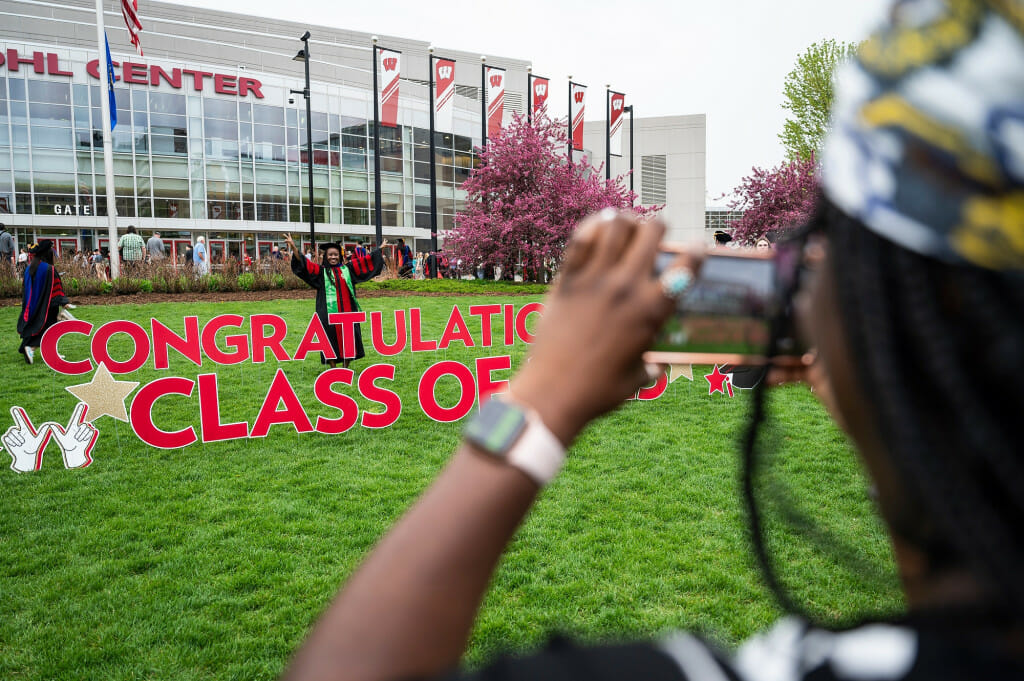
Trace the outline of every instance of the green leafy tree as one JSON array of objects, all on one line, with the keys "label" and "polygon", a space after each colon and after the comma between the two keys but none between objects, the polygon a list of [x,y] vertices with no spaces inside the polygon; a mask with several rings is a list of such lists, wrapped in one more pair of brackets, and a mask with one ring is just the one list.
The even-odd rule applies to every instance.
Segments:
[{"label": "green leafy tree", "polygon": [[830,39],[812,44],[803,54],[799,55],[794,68],[786,77],[783,92],[785,100],[782,107],[790,112],[779,137],[790,160],[806,160],[817,156],[829,125],[829,114],[833,101],[833,77],[836,67],[842,62],[852,57],[858,46],[853,43],[843,43]]}]

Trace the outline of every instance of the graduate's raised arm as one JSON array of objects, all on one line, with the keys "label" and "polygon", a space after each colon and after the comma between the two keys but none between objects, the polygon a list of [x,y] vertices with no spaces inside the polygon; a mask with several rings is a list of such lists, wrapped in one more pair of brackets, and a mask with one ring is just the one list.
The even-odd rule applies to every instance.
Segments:
[{"label": "graduate's raised arm", "polygon": [[290,235],[286,233],[284,237],[291,253],[290,264],[293,273],[298,277],[314,288],[318,286],[320,266],[311,260],[304,257],[299,251]]}]

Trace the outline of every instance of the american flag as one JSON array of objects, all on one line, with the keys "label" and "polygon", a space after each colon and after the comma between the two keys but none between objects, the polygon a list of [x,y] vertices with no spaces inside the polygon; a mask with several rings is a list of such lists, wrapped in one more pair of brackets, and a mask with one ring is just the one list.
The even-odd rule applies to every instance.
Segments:
[{"label": "american flag", "polygon": [[138,17],[138,0],[121,0],[121,6],[122,12],[126,25],[131,37],[131,43],[136,49],[139,55],[143,57],[143,52],[139,36],[142,26]]}]

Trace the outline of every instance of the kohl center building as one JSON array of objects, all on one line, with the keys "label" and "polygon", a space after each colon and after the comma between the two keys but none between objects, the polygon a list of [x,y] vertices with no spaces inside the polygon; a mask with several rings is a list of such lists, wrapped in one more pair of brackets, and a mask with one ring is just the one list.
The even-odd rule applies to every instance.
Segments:
[{"label": "kohl center building", "polygon": [[[206,236],[214,265],[229,257],[266,257],[286,232],[308,243],[310,210],[315,221],[317,241],[373,242],[375,213],[371,34],[149,1],[142,13],[144,58],[133,52],[119,9],[110,3],[104,17],[116,75],[117,124],[112,136],[118,234],[134,224],[145,237],[159,230],[170,255],[180,260],[187,244]],[[88,0],[0,0],[0,217],[22,245],[43,238],[53,238],[62,251],[108,247],[100,104],[102,64],[96,48],[95,5]],[[403,52],[398,128],[380,127],[383,234],[388,239],[403,237],[420,252],[430,249],[428,94],[428,42],[381,36],[380,46]],[[637,192],[647,185],[650,202],[662,203],[676,239],[699,237],[703,230],[704,118],[690,116],[658,119],[647,135],[642,118],[637,120]],[[476,162],[474,148],[480,145],[480,54],[438,47],[436,54],[457,60],[454,134],[436,134],[438,233],[452,228],[467,195],[461,187]],[[528,60],[488,56],[488,65],[506,68],[505,119],[526,111]],[[304,88],[304,64],[292,59],[303,45],[297,38],[309,29],[314,178],[313,205],[309,206],[305,101],[289,91]],[[591,118],[602,118],[604,91],[592,87],[587,105]],[[672,185],[672,167],[685,168],[686,183]],[[672,131],[674,118],[688,130],[684,145]],[[628,168],[628,158],[615,159],[616,173]],[[549,102],[553,116],[562,115],[557,102]],[[593,149],[594,157],[603,159],[603,146]],[[688,199],[699,195],[699,211]]]}]

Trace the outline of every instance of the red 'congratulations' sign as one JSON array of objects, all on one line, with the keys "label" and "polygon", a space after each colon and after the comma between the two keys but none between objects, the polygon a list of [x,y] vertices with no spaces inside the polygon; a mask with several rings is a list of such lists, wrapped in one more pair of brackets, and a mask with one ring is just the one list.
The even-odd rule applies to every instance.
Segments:
[{"label": "red 'congratulations' sign", "polygon": [[[332,368],[317,376],[313,388],[317,402],[338,414],[311,418],[282,369],[276,372],[252,421],[224,422],[222,418],[217,373],[199,373],[194,379],[175,376],[158,378],[140,387],[131,402],[128,420],[136,436],[155,448],[182,448],[193,444],[266,437],[273,425],[290,425],[299,433],[341,434],[358,425],[367,429],[393,426],[402,413],[402,399],[387,384],[395,380],[396,366],[379,362],[357,373],[347,368]],[[311,353],[323,353],[327,359],[337,359],[319,317],[312,315],[297,344],[287,345],[288,328],[284,318],[272,314],[216,316],[202,325],[195,316],[184,318],[183,335],[154,318],[147,326],[121,319],[97,326],[82,320],[67,320],[54,325],[43,337],[39,353],[46,365],[64,375],[82,375],[99,368],[91,383],[76,387],[85,395],[108,395],[122,385],[126,396],[136,384],[111,379],[110,374],[128,374],[149,365],[158,372],[169,369],[172,352],[200,368],[251,363],[302,361]],[[470,305],[467,313],[453,306],[440,338],[424,338],[420,309],[396,310],[386,323],[382,311],[329,314],[329,322],[336,327],[343,347],[353,347],[355,324],[369,323],[372,348],[384,358],[405,352],[435,352],[459,344],[466,348],[509,347],[517,341],[529,344],[534,340],[527,327],[533,314],[542,314],[544,305],[534,302],[518,307],[512,304]],[[489,395],[506,390],[512,365],[510,355],[476,358],[470,366],[451,360],[440,361],[425,369],[418,382],[417,399],[424,414],[440,423],[460,420]],[[174,431],[162,429],[153,414],[159,399],[190,399],[199,423]],[[66,358],[57,350],[62,339],[77,335],[89,338],[89,357]],[[454,406],[442,406],[435,397],[437,383],[446,376],[454,377],[459,385],[458,400]],[[131,354],[125,358],[114,358],[109,349],[112,339],[122,334],[130,339]],[[652,386],[638,392],[637,399],[652,400],[664,394],[668,381],[664,376]],[[363,410],[349,392],[356,392],[372,405]],[[502,331],[495,332],[495,318],[501,322]]]}]

